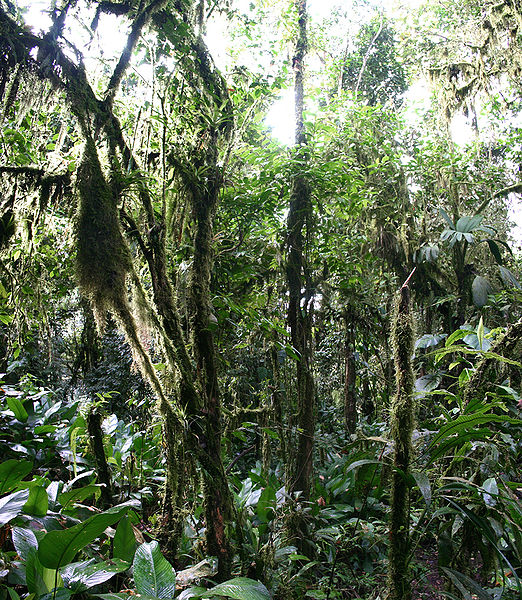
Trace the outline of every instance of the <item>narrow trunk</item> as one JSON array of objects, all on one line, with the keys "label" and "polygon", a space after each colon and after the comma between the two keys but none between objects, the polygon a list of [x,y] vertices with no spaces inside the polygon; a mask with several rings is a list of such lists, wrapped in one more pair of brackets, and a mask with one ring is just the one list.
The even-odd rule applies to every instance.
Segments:
[{"label": "narrow trunk", "polygon": [[287,226],[287,243],[288,253],[286,271],[289,294],[288,323],[290,327],[292,343],[299,354],[296,368],[297,388],[297,452],[288,490],[292,493],[300,491],[302,499],[309,500],[312,474],[315,418],[314,385],[310,362],[311,356],[311,324],[308,306],[302,301],[306,296],[303,292],[304,281],[303,272],[305,268],[304,259],[304,230],[312,215],[311,194],[309,183],[304,173],[308,159],[306,136],[303,115],[304,87],[304,60],[306,52],[307,38],[306,24],[307,20],[306,0],[296,0],[299,28],[295,54],[293,60],[295,79],[295,144],[296,163],[303,165],[302,171],[296,171],[293,180]]},{"label": "narrow trunk", "polygon": [[390,419],[391,433],[394,444],[394,470],[392,478],[390,524],[389,534],[390,538],[388,576],[389,600],[412,600],[411,584],[408,568],[408,562],[410,550],[409,521],[409,490],[408,481],[412,451],[412,437],[414,422],[414,399],[413,392],[414,380],[411,359],[413,352],[414,337],[413,322],[410,304],[410,292],[406,281],[402,287],[398,296],[393,317],[391,340],[394,353],[396,384],[396,393],[392,402]]},{"label": "narrow trunk", "polygon": [[349,322],[349,316],[345,314],[345,370],[344,393],[344,415],[346,428],[351,434],[355,431],[357,423],[357,400],[355,388],[355,383],[356,375],[354,349],[353,334],[353,330]]},{"label": "narrow trunk", "polygon": [[91,408],[87,416],[87,429],[89,436],[89,441],[94,457],[98,482],[102,484],[101,493],[102,504],[104,508],[109,508],[112,504],[112,489],[110,473],[105,454],[101,424],[102,420],[100,415],[95,408]]}]

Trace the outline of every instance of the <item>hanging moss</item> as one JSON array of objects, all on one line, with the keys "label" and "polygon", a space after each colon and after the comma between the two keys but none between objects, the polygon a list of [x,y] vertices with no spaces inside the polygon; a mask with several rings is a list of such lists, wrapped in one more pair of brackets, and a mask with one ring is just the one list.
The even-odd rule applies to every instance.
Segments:
[{"label": "hanging moss", "polygon": [[389,530],[390,540],[388,575],[389,600],[411,600],[411,583],[408,571],[408,564],[410,548],[409,529],[409,489],[407,481],[412,453],[412,436],[415,416],[415,406],[413,393],[414,379],[411,361],[414,345],[414,330],[410,302],[410,292],[406,283],[401,289],[396,301],[392,324],[391,341],[394,354],[396,378],[396,393],[393,399],[391,409],[391,435],[395,445],[394,454],[394,472],[392,481],[390,526]]},{"label": "hanging moss", "polygon": [[98,327],[102,330],[106,312],[110,307],[120,303],[122,297],[126,297],[126,276],[131,266],[129,253],[120,229],[116,203],[102,170],[93,138],[88,136],[77,174],[77,186],[80,198],[80,205],[76,228],[77,246],[76,268],[79,286],[82,292],[92,303]]},{"label": "hanging moss", "polygon": [[179,419],[166,397],[151,360],[140,339],[136,322],[132,314],[127,297],[126,276],[132,269],[130,254],[120,228],[116,200],[102,170],[95,143],[88,134],[81,162],[78,169],[77,184],[80,200],[80,206],[76,227],[77,249],[76,266],[78,283],[81,291],[91,302],[98,328],[103,331],[106,314],[109,309],[117,318],[132,350],[134,359],[139,367],[142,374],[149,382],[157,396],[162,413],[174,419]]}]

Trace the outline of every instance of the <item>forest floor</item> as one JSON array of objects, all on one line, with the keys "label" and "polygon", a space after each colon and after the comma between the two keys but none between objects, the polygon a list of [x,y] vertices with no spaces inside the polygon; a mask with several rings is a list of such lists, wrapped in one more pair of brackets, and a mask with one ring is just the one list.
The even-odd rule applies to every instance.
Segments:
[{"label": "forest floor", "polygon": [[419,577],[413,580],[412,591],[412,595],[415,600],[440,600],[444,596],[440,593],[444,588],[445,581],[438,569],[437,552],[429,548],[420,548],[416,554],[417,561],[417,565],[424,567],[423,571],[419,573]]}]

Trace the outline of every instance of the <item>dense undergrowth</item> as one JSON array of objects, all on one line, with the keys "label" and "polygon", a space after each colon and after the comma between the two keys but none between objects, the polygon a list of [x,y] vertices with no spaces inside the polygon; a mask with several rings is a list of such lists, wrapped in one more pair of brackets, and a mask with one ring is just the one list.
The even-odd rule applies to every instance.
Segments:
[{"label": "dense undergrowth", "polygon": [[[2,383],[0,492],[2,596],[11,598],[61,598],[95,596],[111,600],[136,594],[153,598],[231,597],[256,600],[269,597],[338,598],[384,598],[386,583],[391,479],[393,475],[392,448],[386,422],[363,420],[354,435],[329,430],[327,423],[341,418],[338,408],[330,407],[318,429],[315,487],[310,502],[301,502],[285,493],[284,466],[274,458],[266,471],[253,452],[241,452],[259,440],[262,428],[252,420],[228,430],[225,445],[232,451],[229,472],[234,496],[233,580],[215,585],[215,558],[202,554],[203,527],[201,499],[187,497],[175,568],[163,557],[156,539],[161,539],[164,474],[161,425],[153,416],[139,420],[140,406],[126,406],[123,416],[107,410],[110,405],[118,412],[117,393],[99,394],[94,402],[58,400],[59,394],[42,386],[34,376],[26,375],[14,383]],[[453,390],[429,390],[425,379],[417,379],[418,401],[430,407],[430,418],[418,421],[413,437],[414,452],[413,467],[406,481],[411,497],[409,576],[417,592],[450,597],[519,598],[522,531],[520,464],[520,397],[507,383],[497,384],[488,396],[463,403],[464,390],[474,369],[469,360]],[[104,455],[109,466],[109,481],[102,483],[86,419],[95,410],[100,416]],[[443,361],[449,350],[466,354],[477,340],[465,328],[450,335],[429,360]],[[297,512],[306,522],[307,534],[304,555],[286,537],[287,523]],[[447,590],[430,590],[436,565],[447,581]],[[279,445],[278,433],[269,430],[274,455]],[[107,485],[111,491],[108,501],[101,493]],[[472,360],[478,360],[486,352],[479,350]],[[4,381],[14,380],[11,372]]]}]

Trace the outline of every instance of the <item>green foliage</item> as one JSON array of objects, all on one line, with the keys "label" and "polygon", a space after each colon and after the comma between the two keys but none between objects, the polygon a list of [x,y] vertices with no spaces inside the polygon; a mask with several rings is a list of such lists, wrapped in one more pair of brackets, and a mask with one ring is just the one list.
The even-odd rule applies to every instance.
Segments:
[{"label": "green foliage", "polygon": [[343,58],[342,83],[343,87],[359,93],[363,100],[370,106],[390,102],[397,106],[401,106],[402,100],[401,96],[407,88],[406,75],[404,68],[398,57],[395,33],[391,24],[384,16],[379,19],[375,18],[368,24],[362,26],[355,40],[356,51]]}]

